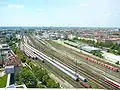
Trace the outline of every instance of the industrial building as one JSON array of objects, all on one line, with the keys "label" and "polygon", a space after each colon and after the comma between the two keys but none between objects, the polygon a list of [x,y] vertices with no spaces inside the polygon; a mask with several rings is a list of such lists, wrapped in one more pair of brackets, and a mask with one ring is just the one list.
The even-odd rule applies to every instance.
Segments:
[{"label": "industrial building", "polygon": [[101,49],[94,47],[88,46],[84,46],[80,48],[80,49],[90,53],[91,52],[95,51],[95,52],[99,51],[100,53]]},{"label": "industrial building", "polygon": [[105,52],[107,51],[102,51],[104,58],[111,62],[115,63],[118,62],[120,63],[120,56],[115,55],[111,53]]}]

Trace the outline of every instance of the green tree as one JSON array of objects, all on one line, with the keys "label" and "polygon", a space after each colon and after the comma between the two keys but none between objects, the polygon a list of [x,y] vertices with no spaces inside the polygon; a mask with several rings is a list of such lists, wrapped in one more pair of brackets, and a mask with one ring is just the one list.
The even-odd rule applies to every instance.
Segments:
[{"label": "green tree", "polygon": [[32,60],[26,60],[26,62],[28,65],[31,61]]},{"label": "green tree", "polygon": [[27,58],[25,56],[21,56],[21,60],[24,64],[25,63]]},{"label": "green tree", "polygon": [[119,64],[119,61],[117,61],[116,64]]},{"label": "green tree", "polygon": [[42,81],[46,86],[47,81],[50,79],[49,75],[45,75],[42,77]]},{"label": "green tree", "polygon": [[47,87],[50,88],[59,88],[60,87],[59,84],[54,81],[55,80],[49,79],[47,83]]},{"label": "green tree", "polygon": [[32,70],[37,78],[38,78],[39,81],[42,81],[42,77],[45,75],[47,75],[47,72],[44,68],[40,67],[33,66],[32,69]]},{"label": "green tree", "polygon": [[120,46],[117,53],[119,56],[120,54]]},{"label": "green tree", "polygon": [[45,85],[44,85],[40,83],[36,86],[39,88],[45,88]]},{"label": "green tree", "polygon": [[42,77],[47,74],[46,70],[41,68],[40,69],[36,71],[36,74],[35,72],[36,78],[37,76],[39,80],[42,81]]},{"label": "green tree", "polygon": [[29,64],[32,69],[34,66],[32,62],[29,63]]},{"label": "green tree", "polygon": [[35,77],[31,71],[27,68],[23,68],[19,75],[19,81],[22,85],[23,82],[28,88],[35,88],[37,85],[37,81]]}]

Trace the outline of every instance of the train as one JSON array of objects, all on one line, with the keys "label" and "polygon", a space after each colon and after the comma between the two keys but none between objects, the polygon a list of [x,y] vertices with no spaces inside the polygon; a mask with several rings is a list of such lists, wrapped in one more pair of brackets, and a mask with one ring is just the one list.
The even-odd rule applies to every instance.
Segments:
[{"label": "train", "polygon": [[46,45],[46,43],[42,41],[42,39],[38,36],[35,37],[44,45]]},{"label": "train", "polygon": [[81,54],[82,57],[86,59],[84,60],[92,61],[90,62],[96,63],[107,68],[116,72],[119,72],[119,69],[111,65],[107,64],[104,63],[94,59],[87,56]]},{"label": "train", "polygon": [[93,87],[85,82],[81,82],[80,80],[80,84],[86,88],[91,88]]},{"label": "train", "polygon": [[120,83],[118,83],[106,77],[105,78],[105,82],[106,82],[114,86],[114,87],[118,87],[116,88],[120,89]]},{"label": "train", "polygon": [[[81,56],[83,57],[87,60],[91,61],[98,64],[103,66],[109,69],[114,71],[119,72],[119,69],[115,67],[108,64],[103,63],[92,58],[82,55]],[[66,42],[64,42],[64,43],[74,47],[77,48],[77,46],[73,44]]]},{"label": "train", "polygon": [[64,42],[64,44],[66,44],[76,48],[78,48],[78,45],[71,44],[67,42]]},{"label": "train", "polygon": [[[44,56],[37,52],[36,54],[39,56],[41,56],[37,58],[42,59],[40,57],[42,57],[43,58],[51,64],[53,65],[60,70],[69,76],[76,81],[78,80],[78,77],[72,74],[66,70],[61,67],[57,64],[53,62]],[[34,52],[35,54],[35,51]]]},{"label": "train", "polygon": [[28,49],[29,48],[25,46],[24,49],[24,54],[30,58],[38,60],[36,59],[40,58],[38,59],[41,60],[44,64],[44,60],[42,58],[35,54],[35,52],[32,52],[32,51]]},{"label": "train", "polygon": [[91,62],[96,63],[105,67],[109,69],[114,71],[119,72],[118,68],[115,67],[108,64],[106,64],[102,62],[101,62],[89,57],[87,57],[86,60],[93,61]]},{"label": "train", "polygon": [[[70,77],[74,80],[76,81],[80,81],[81,80],[80,84],[87,88],[88,88],[92,87],[86,83],[87,81],[87,79],[82,76],[69,68],[65,66],[53,59],[52,59],[41,52],[30,46],[26,44],[25,47],[31,50],[32,51],[34,51],[32,52],[38,56],[37,58],[40,59],[45,59],[45,60],[53,65],[64,73]],[[85,83],[82,83],[83,82]]]},{"label": "train", "polygon": [[69,68],[63,65],[57,61],[49,57],[42,53],[30,46],[27,45],[25,46],[32,50],[33,50],[35,54],[36,51],[37,56],[39,52],[40,53],[40,57],[44,57],[42,58],[50,60],[53,62],[65,69],[71,73],[75,75],[81,80],[85,82],[87,82],[87,79],[82,76]]}]

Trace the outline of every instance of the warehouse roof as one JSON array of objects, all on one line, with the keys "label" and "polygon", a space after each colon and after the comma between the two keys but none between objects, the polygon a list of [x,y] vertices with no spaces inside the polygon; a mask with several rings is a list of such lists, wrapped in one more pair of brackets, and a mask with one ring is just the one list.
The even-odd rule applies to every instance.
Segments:
[{"label": "warehouse roof", "polygon": [[107,59],[113,61],[113,62],[120,61],[120,56],[115,55],[111,53],[105,52],[107,51],[101,51],[103,52],[103,56]]},{"label": "warehouse roof", "polygon": [[83,46],[82,49],[87,51],[100,50],[99,48],[88,46]]}]

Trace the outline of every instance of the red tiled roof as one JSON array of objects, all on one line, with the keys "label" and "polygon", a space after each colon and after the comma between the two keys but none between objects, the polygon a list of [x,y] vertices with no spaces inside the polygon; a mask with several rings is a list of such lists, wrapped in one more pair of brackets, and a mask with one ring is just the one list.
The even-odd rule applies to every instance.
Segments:
[{"label": "red tiled roof", "polygon": [[11,56],[7,57],[11,60],[5,62],[5,65],[9,66],[13,65],[14,66],[20,66],[20,64],[21,66],[20,61],[19,62],[17,58],[13,56]]}]

